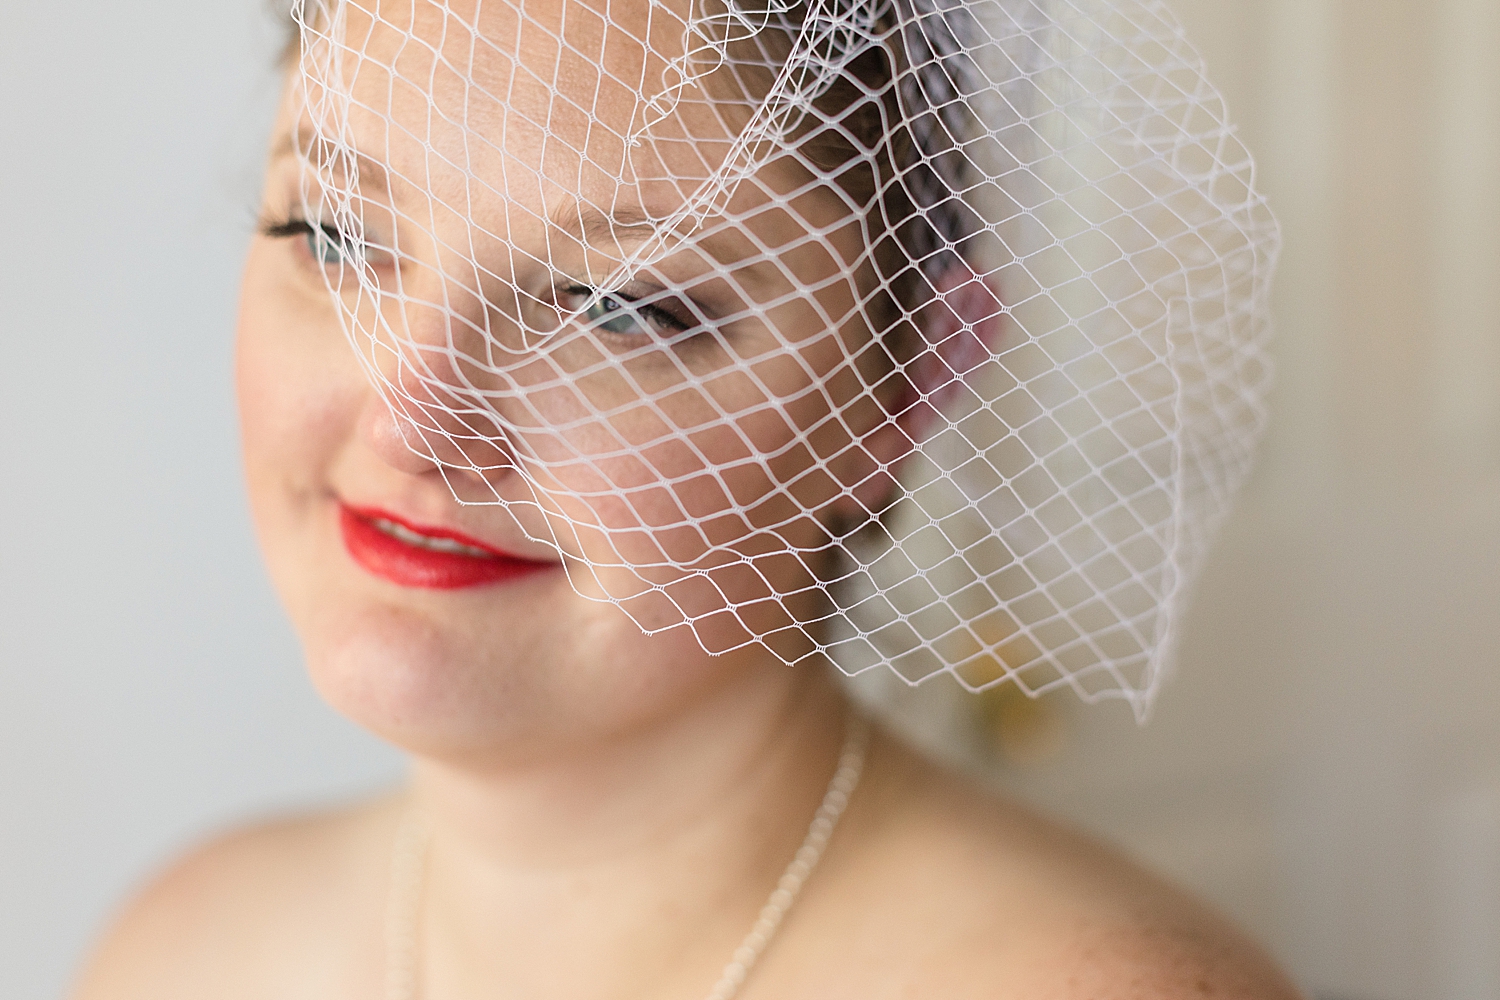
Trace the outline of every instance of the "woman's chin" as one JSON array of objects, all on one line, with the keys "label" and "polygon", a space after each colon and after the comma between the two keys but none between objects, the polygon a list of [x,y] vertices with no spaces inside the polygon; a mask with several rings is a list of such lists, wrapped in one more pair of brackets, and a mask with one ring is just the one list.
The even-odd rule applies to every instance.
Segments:
[{"label": "woman's chin", "polygon": [[392,604],[324,614],[303,629],[304,648],[311,679],[322,696],[334,709],[382,739],[413,753],[431,756],[465,755],[501,749],[504,744],[524,739],[525,731],[535,726],[541,693],[521,665],[540,666],[534,658],[516,656],[513,644],[478,643],[473,635],[455,635],[416,611]]},{"label": "woman's chin", "polygon": [[648,636],[615,606],[582,601],[549,601],[549,614],[522,605],[493,611],[476,624],[473,615],[447,616],[433,608],[361,598],[341,604],[327,598],[298,623],[311,680],[331,707],[378,737],[414,755],[453,763],[503,769],[564,755],[587,743],[617,738],[672,715],[687,703],[781,663],[745,649],[726,656],[708,656],[689,627]]}]

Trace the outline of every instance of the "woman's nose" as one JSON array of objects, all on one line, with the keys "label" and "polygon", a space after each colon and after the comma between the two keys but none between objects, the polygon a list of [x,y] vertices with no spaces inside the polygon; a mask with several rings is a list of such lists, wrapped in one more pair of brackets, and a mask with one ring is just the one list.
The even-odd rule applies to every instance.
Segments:
[{"label": "woman's nose", "polygon": [[513,451],[499,416],[460,369],[456,358],[477,347],[467,341],[484,335],[487,307],[483,299],[432,270],[407,283],[399,302],[390,302],[389,322],[370,340],[364,361],[375,388],[359,419],[359,435],[386,464],[415,476],[445,468],[483,476],[514,467]]},{"label": "woman's nose", "polygon": [[371,392],[357,424],[359,437],[384,463],[399,471],[416,476],[437,471],[442,463],[437,450],[429,446],[427,437],[436,435],[424,435],[416,425],[379,394]]}]

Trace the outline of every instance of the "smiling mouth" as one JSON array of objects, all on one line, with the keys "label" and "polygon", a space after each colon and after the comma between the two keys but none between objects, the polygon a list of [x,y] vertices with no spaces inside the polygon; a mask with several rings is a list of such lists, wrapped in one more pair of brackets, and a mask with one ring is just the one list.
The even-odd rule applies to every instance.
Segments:
[{"label": "smiling mouth", "polygon": [[338,523],[345,550],[356,565],[372,575],[405,588],[436,590],[454,590],[510,582],[547,570],[560,569],[560,564],[520,558],[489,548],[476,540],[446,529],[420,528],[384,511],[354,508],[339,502]]},{"label": "smiling mouth", "polygon": [[487,550],[463,543],[451,538],[427,535],[407,527],[401,523],[377,516],[372,516],[367,519],[374,528],[406,544],[438,552],[464,555],[475,558],[496,558],[495,554]]}]

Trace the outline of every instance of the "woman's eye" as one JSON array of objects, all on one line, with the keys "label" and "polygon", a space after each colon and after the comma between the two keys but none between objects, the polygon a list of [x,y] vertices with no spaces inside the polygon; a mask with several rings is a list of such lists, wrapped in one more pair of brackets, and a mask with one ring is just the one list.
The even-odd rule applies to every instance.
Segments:
[{"label": "woman's eye", "polygon": [[689,329],[690,325],[659,306],[648,303],[644,304],[620,294],[607,294],[586,286],[572,286],[565,290],[566,299],[571,299],[580,320],[593,329],[619,336],[640,337],[667,337]]},{"label": "woman's eye", "polygon": [[623,335],[635,335],[646,334],[651,331],[642,323],[641,318],[635,311],[612,296],[598,296],[583,314],[584,321],[593,327],[612,333]]},{"label": "woman's eye", "polygon": [[341,267],[356,263],[374,264],[378,255],[369,244],[331,224],[325,223],[314,224],[306,220],[293,218],[282,222],[263,225],[263,231],[266,236],[274,238],[300,238],[314,262],[324,267]]},{"label": "woman's eye", "polygon": [[352,239],[331,226],[323,224],[316,226],[309,225],[304,238],[309,252],[315,261],[325,266],[338,266],[353,262],[355,248]]}]

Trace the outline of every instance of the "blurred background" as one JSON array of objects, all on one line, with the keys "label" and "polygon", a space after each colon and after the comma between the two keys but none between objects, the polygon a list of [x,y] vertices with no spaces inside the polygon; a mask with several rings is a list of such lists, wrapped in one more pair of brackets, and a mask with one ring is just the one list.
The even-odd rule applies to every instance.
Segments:
[{"label": "blurred background", "polygon": [[[955,736],[943,691],[927,691],[908,709],[917,733],[1043,807],[1101,833],[1215,902],[1263,940],[1314,995],[1341,1000],[1500,998],[1500,225],[1500,3],[1481,0],[1174,0],[1260,164],[1261,182],[1286,230],[1277,290],[1279,388],[1264,457],[1201,582],[1177,672],[1144,729],[1123,705],[1077,706],[1065,696],[1032,703],[1001,695],[971,705]],[[356,794],[396,778],[399,759],[319,705],[301,674],[297,650],[258,564],[240,488],[230,383],[230,342],[239,256],[253,223],[261,143],[274,98],[278,30],[260,1],[32,4],[0,0],[0,217],[8,237],[0,258],[0,904],[0,997],[59,998],[87,944],[123,893],[186,842],[244,816]]]}]

